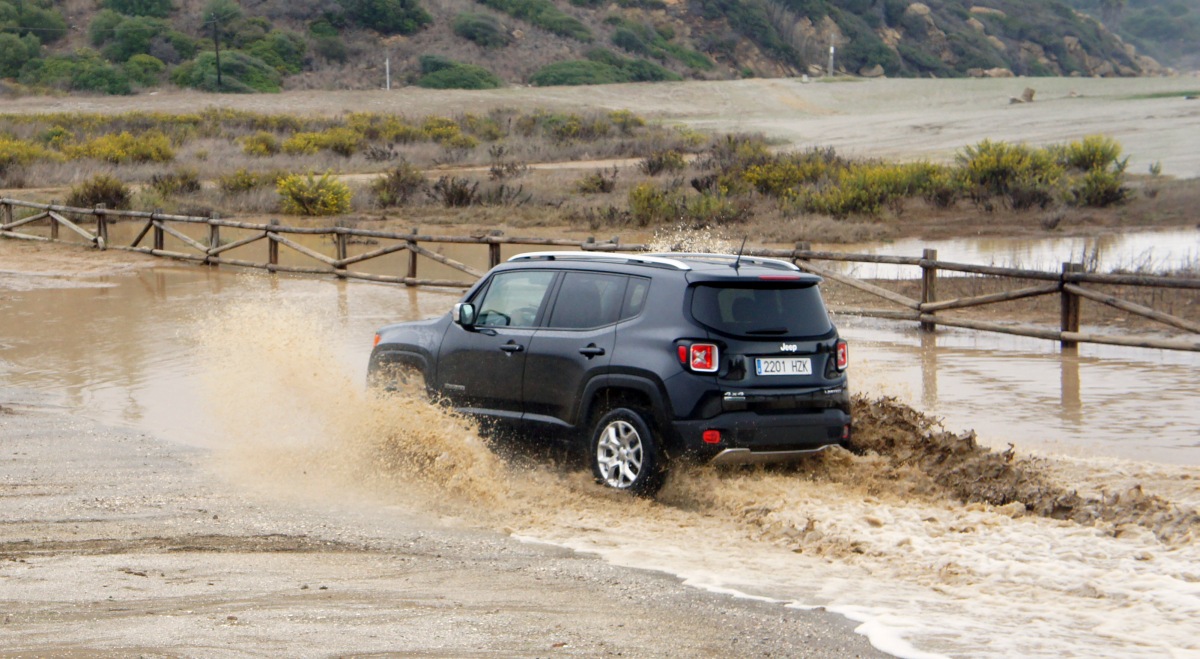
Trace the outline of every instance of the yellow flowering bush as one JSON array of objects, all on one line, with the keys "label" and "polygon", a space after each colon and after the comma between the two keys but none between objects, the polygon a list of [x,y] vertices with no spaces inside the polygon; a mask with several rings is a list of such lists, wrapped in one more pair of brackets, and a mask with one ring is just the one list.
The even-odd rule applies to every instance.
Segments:
[{"label": "yellow flowering bush", "polygon": [[351,191],[348,186],[339,181],[328,172],[319,177],[309,174],[305,175],[295,174],[283,177],[277,183],[276,189],[280,197],[283,211],[288,213],[306,215],[336,215],[348,212],[351,207]]},{"label": "yellow flowering bush", "polygon": [[100,136],[76,145],[65,146],[62,153],[70,158],[91,158],[117,164],[133,162],[168,162],[175,158],[168,137],[159,130],[151,130],[136,136],[129,132],[114,133]]}]

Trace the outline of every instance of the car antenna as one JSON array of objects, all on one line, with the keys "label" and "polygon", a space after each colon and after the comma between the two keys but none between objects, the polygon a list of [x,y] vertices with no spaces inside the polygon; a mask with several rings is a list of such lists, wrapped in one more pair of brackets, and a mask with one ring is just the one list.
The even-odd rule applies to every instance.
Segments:
[{"label": "car antenna", "polygon": [[739,267],[740,262],[748,236],[748,234],[743,237],[743,240],[737,254],[737,257],[732,265],[735,270]]}]

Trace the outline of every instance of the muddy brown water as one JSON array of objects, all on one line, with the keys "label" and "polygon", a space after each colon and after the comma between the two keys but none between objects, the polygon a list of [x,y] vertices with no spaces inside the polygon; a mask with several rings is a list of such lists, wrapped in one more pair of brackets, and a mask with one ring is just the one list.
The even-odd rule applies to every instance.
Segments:
[{"label": "muddy brown water", "polygon": [[[1139,514],[1149,493],[1159,509],[1194,509],[1200,501],[1193,358],[1154,351],[1100,351],[1066,359],[1051,345],[943,331],[933,338],[887,323],[842,322],[853,343],[856,389],[900,396],[945,418],[950,429],[977,428],[983,441],[1048,455],[1023,465],[1062,492],[1080,492],[1120,514],[1088,524],[1025,513],[1021,504],[964,500],[936,482],[939,473],[965,487],[985,473],[929,472],[937,454],[911,460],[840,453],[786,470],[687,471],[672,479],[659,501],[635,501],[597,489],[581,469],[498,459],[468,422],[417,400],[374,400],[361,387],[372,333],[382,323],[444,314],[459,292],[352,283],[167,264],[121,274],[81,277],[5,273],[0,279],[0,376],[13,395],[206,450],[249,484],[307,487],[319,473],[330,495],[367,487],[383,506],[418,508],[472,525],[600,555],[613,564],[665,571],[696,587],[800,607],[821,606],[859,621],[876,646],[901,656],[1018,655],[1156,656],[1200,651],[1200,557],[1191,528],[1176,515]],[[915,423],[909,413],[881,405],[870,424],[883,429]]]},{"label": "muddy brown water", "polygon": [[[1200,354],[1087,345],[1066,353],[1049,341],[942,327],[933,335],[916,331],[913,324],[844,317],[837,322],[854,345],[855,379],[861,391],[896,397],[944,420],[952,430],[976,429],[985,444],[1001,448],[1011,443],[1026,451],[1153,460],[1170,464],[1200,465],[1200,415],[1194,377]],[[852,251],[916,257],[925,246],[937,249],[942,260],[1053,270],[1061,262],[1087,260],[1100,271],[1141,266],[1154,269],[1192,267],[1200,257],[1200,230],[1174,230],[1107,235],[1096,238],[1028,239],[964,239],[855,246]],[[366,340],[384,322],[434,316],[445,311],[461,291],[457,289],[387,292],[388,288],[295,281],[290,286],[336,289],[340,322],[345,329],[341,357],[349,368],[361,372],[365,367]],[[164,334],[175,333],[189,307],[206,298],[205,286],[217,297],[237,297],[237,276],[183,266],[159,268],[140,286],[102,284],[108,291],[101,296],[108,322],[145,326],[145,317],[119,320],[146,307],[138,297],[149,295],[156,309],[177,311],[162,318]],[[171,359],[146,353],[134,360],[113,359],[109,340],[90,356],[139,372],[115,381],[92,366],[78,373],[78,382],[67,389],[74,403],[87,396],[127,396],[119,414],[125,420],[161,414],[138,398],[169,395],[159,382],[188,387]],[[480,245],[434,244],[433,250],[484,271],[486,250]],[[884,280],[914,276],[913,267],[838,263],[857,276]],[[399,252],[353,266],[370,274],[401,275],[407,271],[407,254]],[[471,282],[469,275],[422,257],[420,277]],[[265,262],[265,240],[226,252],[228,258]],[[124,221],[109,229],[113,244],[131,244],[142,224]],[[314,250],[332,254],[333,242],[326,236],[295,235],[292,239]],[[281,246],[280,261],[283,265],[314,266],[313,259]],[[367,240],[349,245],[350,256],[378,249],[379,241]],[[179,225],[179,229],[199,240],[208,239],[204,225]],[[255,234],[247,230],[224,230],[222,238],[230,243]],[[501,257],[541,248],[504,244]],[[195,420],[175,411],[156,424],[179,418],[189,429]],[[167,236],[167,249],[191,252],[173,237]],[[95,318],[88,302],[68,304]],[[90,297],[90,293],[61,289],[59,295]],[[120,393],[130,389],[143,392],[138,396]],[[387,302],[402,293],[402,303]],[[72,328],[90,325],[66,321]]]}]

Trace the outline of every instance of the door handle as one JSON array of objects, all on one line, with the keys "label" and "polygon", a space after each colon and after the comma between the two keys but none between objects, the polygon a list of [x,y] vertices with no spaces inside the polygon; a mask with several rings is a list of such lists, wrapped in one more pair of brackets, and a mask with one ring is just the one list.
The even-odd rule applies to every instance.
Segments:
[{"label": "door handle", "polygon": [[605,349],[594,344],[589,344],[589,345],[579,350],[579,353],[585,356],[589,359],[596,356],[601,356],[607,353]]},{"label": "door handle", "polygon": [[507,353],[511,354],[523,351],[524,347],[521,345],[511,341],[498,347],[499,349]]}]

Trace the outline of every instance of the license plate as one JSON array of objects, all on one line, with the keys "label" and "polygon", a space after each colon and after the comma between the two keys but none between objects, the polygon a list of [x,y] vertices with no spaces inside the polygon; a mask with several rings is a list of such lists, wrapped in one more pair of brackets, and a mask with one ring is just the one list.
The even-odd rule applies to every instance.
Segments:
[{"label": "license plate", "polygon": [[756,374],[761,376],[806,375],[812,375],[811,358],[757,358],[755,362]]}]

